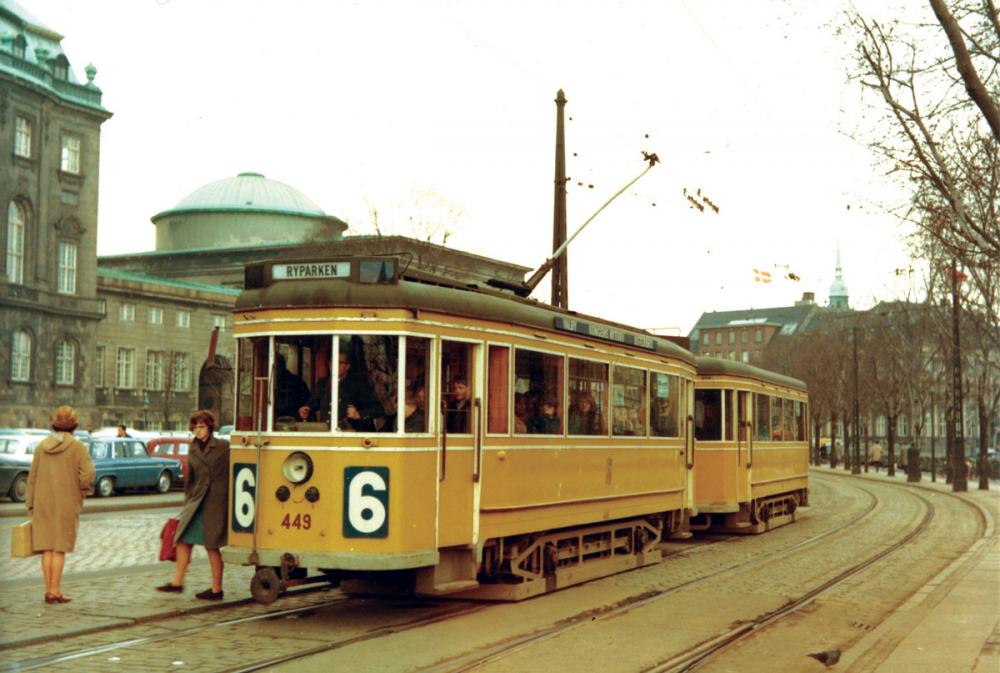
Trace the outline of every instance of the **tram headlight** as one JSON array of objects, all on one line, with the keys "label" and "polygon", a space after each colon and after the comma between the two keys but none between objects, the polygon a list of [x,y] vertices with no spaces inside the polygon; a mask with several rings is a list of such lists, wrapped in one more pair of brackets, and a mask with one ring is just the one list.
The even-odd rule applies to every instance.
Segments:
[{"label": "tram headlight", "polygon": [[295,484],[299,484],[305,482],[311,477],[313,470],[313,465],[311,459],[307,454],[300,452],[295,452],[288,456],[285,460],[282,466],[282,475],[289,481]]}]

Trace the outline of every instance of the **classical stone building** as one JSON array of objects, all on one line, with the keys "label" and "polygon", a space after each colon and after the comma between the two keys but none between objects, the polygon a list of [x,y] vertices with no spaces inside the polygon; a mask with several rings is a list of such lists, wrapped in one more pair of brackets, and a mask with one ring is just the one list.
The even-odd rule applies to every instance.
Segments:
[{"label": "classical stone building", "polygon": [[94,85],[95,67],[86,67],[87,83],[79,83],[61,46],[62,35],[43,25],[12,0],[0,0],[0,239],[0,342],[0,426],[47,426],[53,406],[68,403],[87,410],[95,407],[93,356],[96,347],[97,323],[104,317],[97,294],[96,245],[101,124],[112,115],[101,104],[102,92]]}]

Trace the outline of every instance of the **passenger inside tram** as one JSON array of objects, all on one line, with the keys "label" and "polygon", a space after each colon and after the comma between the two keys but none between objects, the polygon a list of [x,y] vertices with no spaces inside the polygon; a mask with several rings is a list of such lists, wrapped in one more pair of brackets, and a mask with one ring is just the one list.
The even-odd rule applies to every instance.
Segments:
[{"label": "passenger inside tram", "polygon": [[[351,375],[352,366],[347,352],[341,351],[338,360],[338,428],[344,431],[374,432],[381,430],[377,426],[377,419],[384,421],[384,409],[382,403],[375,399],[370,385],[360,377]],[[299,417],[304,421],[316,420],[320,422],[329,423],[329,415],[331,403],[330,376],[325,376],[316,381],[316,389],[305,404],[299,410]],[[329,350],[327,351],[327,372],[330,368]]]},{"label": "passenger inside tram", "polygon": [[285,356],[280,352],[275,355],[275,378],[274,409],[275,423],[294,421],[299,409],[308,402],[310,395],[309,388],[299,376],[288,370]]},{"label": "passenger inside tram", "polygon": [[562,430],[561,420],[556,414],[556,406],[554,402],[550,400],[543,400],[540,406],[539,413],[527,421],[527,428],[529,433],[538,434],[560,434]]},{"label": "passenger inside tram", "polygon": [[459,375],[454,377],[451,382],[451,393],[446,408],[447,421],[446,425],[448,433],[468,433],[470,425],[470,414],[471,406],[468,382],[464,376]]}]

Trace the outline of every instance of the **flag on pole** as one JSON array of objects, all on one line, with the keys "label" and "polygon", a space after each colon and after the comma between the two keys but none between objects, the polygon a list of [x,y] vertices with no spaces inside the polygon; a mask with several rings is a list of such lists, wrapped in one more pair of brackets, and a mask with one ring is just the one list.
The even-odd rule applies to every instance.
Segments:
[{"label": "flag on pole", "polygon": [[754,275],[754,280],[759,283],[771,283],[772,279],[771,277],[771,273],[767,271],[762,271],[755,268],[753,269]]}]

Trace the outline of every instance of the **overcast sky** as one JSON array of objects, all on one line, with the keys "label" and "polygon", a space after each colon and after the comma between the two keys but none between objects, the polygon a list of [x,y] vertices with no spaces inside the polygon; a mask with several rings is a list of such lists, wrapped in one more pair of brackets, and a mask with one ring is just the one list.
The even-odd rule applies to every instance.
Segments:
[{"label": "overcast sky", "polygon": [[[568,218],[571,232],[645,166],[640,151],[655,151],[663,162],[602,213],[570,248],[570,308],[646,328],[673,327],[686,335],[703,311],[789,305],[809,290],[825,305],[839,245],[852,305],[863,308],[906,291],[893,271],[907,264],[898,224],[871,205],[888,199],[867,151],[843,134],[857,125],[859,86],[846,80],[847,42],[829,24],[842,9],[841,3],[653,0],[649,2],[276,2],[184,0],[18,0],[44,23],[65,36],[62,45],[79,80],[91,61],[112,118],[103,125],[98,253],[104,255],[154,249],[155,230],[149,219],[208,182],[252,170],[295,187],[360,233],[373,233],[369,210],[376,206],[382,230],[410,235],[409,214],[450,217],[449,209],[429,207],[421,194],[433,193],[462,213],[449,222],[449,246],[537,268],[551,248],[556,90],[567,94]],[[721,212],[693,210],[683,190],[709,196]],[[753,282],[754,267],[775,274],[769,287]],[[801,281],[782,279],[791,270]]]}]

